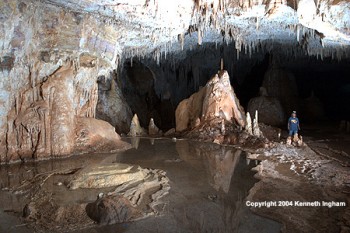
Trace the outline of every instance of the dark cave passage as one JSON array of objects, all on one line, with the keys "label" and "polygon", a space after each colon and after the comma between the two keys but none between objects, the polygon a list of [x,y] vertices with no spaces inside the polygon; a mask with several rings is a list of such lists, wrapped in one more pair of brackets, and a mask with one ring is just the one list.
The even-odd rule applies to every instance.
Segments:
[{"label": "dark cave passage", "polygon": [[[134,59],[132,64],[128,59],[124,64],[120,78],[122,85],[122,92],[133,113],[139,116],[141,126],[147,128],[150,118],[153,118],[155,122],[163,131],[175,127],[175,109],[180,102],[199,90],[220,68],[220,60],[224,57],[224,69],[228,70],[231,83],[243,107],[251,112],[257,107],[256,102],[260,103],[262,118],[262,122],[283,127],[292,110],[296,110],[304,123],[314,123],[318,121],[333,121],[349,120],[350,106],[349,102],[350,96],[350,72],[347,67],[348,61],[344,60],[339,62],[329,59],[322,60],[311,57],[299,59],[288,59],[268,53],[262,54],[254,58],[243,56],[238,60],[235,54],[230,53],[231,46],[222,46],[218,49],[213,46],[206,49],[190,51],[184,61],[176,63],[171,60],[162,60],[159,66],[154,60],[140,59]],[[261,91],[266,92],[268,100],[261,95]],[[279,116],[271,120],[275,115]]]}]

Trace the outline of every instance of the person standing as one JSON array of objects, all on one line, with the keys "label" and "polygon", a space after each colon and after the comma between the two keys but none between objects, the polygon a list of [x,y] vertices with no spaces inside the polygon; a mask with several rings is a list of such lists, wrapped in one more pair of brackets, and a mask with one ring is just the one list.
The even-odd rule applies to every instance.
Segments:
[{"label": "person standing", "polygon": [[300,129],[299,119],[297,118],[296,111],[293,111],[291,116],[288,121],[288,125],[289,135],[290,136],[298,135],[298,132]]}]

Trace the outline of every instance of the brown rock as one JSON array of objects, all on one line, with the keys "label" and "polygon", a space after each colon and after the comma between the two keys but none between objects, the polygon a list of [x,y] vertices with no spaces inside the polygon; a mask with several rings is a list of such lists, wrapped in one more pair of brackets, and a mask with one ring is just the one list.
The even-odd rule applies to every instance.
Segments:
[{"label": "brown rock", "polygon": [[53,156],[66,156],[72,153],[74,149],[74,134],[75,118],[73,101],[74,89],[72,85],[73,73],[73,68],[69,65],[60,68],[50,76],[43,82],[22,92],[16,100],[17,104],[13,107],[8,116],[8,125],[7,138],[8,148],[7,155],[5,159],[6,162],[11,161],[42,158]]},{"label": "brown rock", "polygon": [[153,118],[151,118],[149,123],[148,130],[148,134],[151,135],[160,135],[161,133],[161,132],[157,126],[155,124]]},{"label": "brown rock", "polygon": [[117,195],[113,195],[101,198],[98,198],[95,202],[87,204],[86,208],[86,212],[89,217],[96,222],[100,224],[109,224],[124,223],[141,216],[136,209],[133,207],[128,199],[122,196]]},{"label": "brown rock", "polygon": [[198,128],[198,119],[200,119],[200,123],[211,121],[216,118],[220,118],[232,123],[234,122],[243,127],[245,126],[245,113],[237,98],[231,85],[227,71],[220,71],[219,74],[214,75],[208,82],[204,88],[202,88],[188,99],[183,100],[178,106],[175,113],[176,119],[176,131],[180,132],[194,126]]},{"label": "brown rock", "polygon": [[175,134],[176,131],[175,128],[173,128],[169,129],[166,133],[165,131],[164,136],[169,136]]},{"label": "brown rock", "polygon": [[78,117],[76,120],[76,132],[75,153],[99,152],[108,152],[115,151],[121,149],[129,149],[130,145],[120,140],[120,136],[116,133],[114,127],[107,122],[100,120],[92,118],[84,118]]}]

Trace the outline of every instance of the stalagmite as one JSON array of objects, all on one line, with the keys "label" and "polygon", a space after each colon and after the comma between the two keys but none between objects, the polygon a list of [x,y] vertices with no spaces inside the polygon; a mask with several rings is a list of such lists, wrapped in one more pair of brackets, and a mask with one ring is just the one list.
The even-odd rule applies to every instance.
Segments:
[{"label": "stalagmite", "polygon": [[259,127],[258,118],[258,111],[255,112],[255,117],[253,123],[253,135],[257,137],[262,137],[262,134]]},{"label": "stalagmite", "polygon": [[249,112],[247,112],[246,115],[246,122],[247,122],[245,127],[245,131],[250,135],[253,135],[253,133],[252,120]]},{"label": "stalagmite", "polygon": [[226,132],[225,126],[225,122],[224,118],[221,122],[221,134],[223,134],[223,136]]},{"label": "stalagmite", "polygon": [[130,129],[130,133],[129,131],[128,135],[133,137],[137,136],[141,136],[146,135],[146,131],[142,128],[139,122],[139,120],[137,114],[134,114],[134,115],[131,122]]},{"label": "stalagmite", "polygon": [[159,129],[155,124],[153,118],[151,118],[149,123],[148,130],[148,134],[151,135],[158,135],[160,134],[160,130]]},{"label": "stalagmite", "polygon": [[176,120],[176,131],[182,131],[188,129],[189,126],[197,125],[196,122],[201,124],[218,118],[222,118],[229,122],[237,123],[241,127],[245,127],[245,116],[244,111],[238,100],[230,83],[230,79],[226,70],[221,71],[210,79],[204,88],[200,89],[197,93],[193,94],[191,97],[180,102],[175,112]]}]

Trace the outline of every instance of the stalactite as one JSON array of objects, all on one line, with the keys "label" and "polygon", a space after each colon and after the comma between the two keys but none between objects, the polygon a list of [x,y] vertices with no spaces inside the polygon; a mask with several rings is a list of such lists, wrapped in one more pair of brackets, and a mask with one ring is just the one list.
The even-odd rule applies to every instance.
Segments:
[{"label": "stalactite", "polygon": [[300,33],[300,29],[298,24],[296,29],[297,33],[296,31],[297,36],[297,40],[299,43]]},{"label": "stalactite", "polygon": [[178,35],[178,39],[180,42],[181,49],[183,52],[184,49],[185,37],[183,33],[182,33]]},{"label": "stalactite", "polygon": [[202,43],[202,33],[200,29],[198,28],[197,34],[198,36],[198,44],[201,45]]}]

